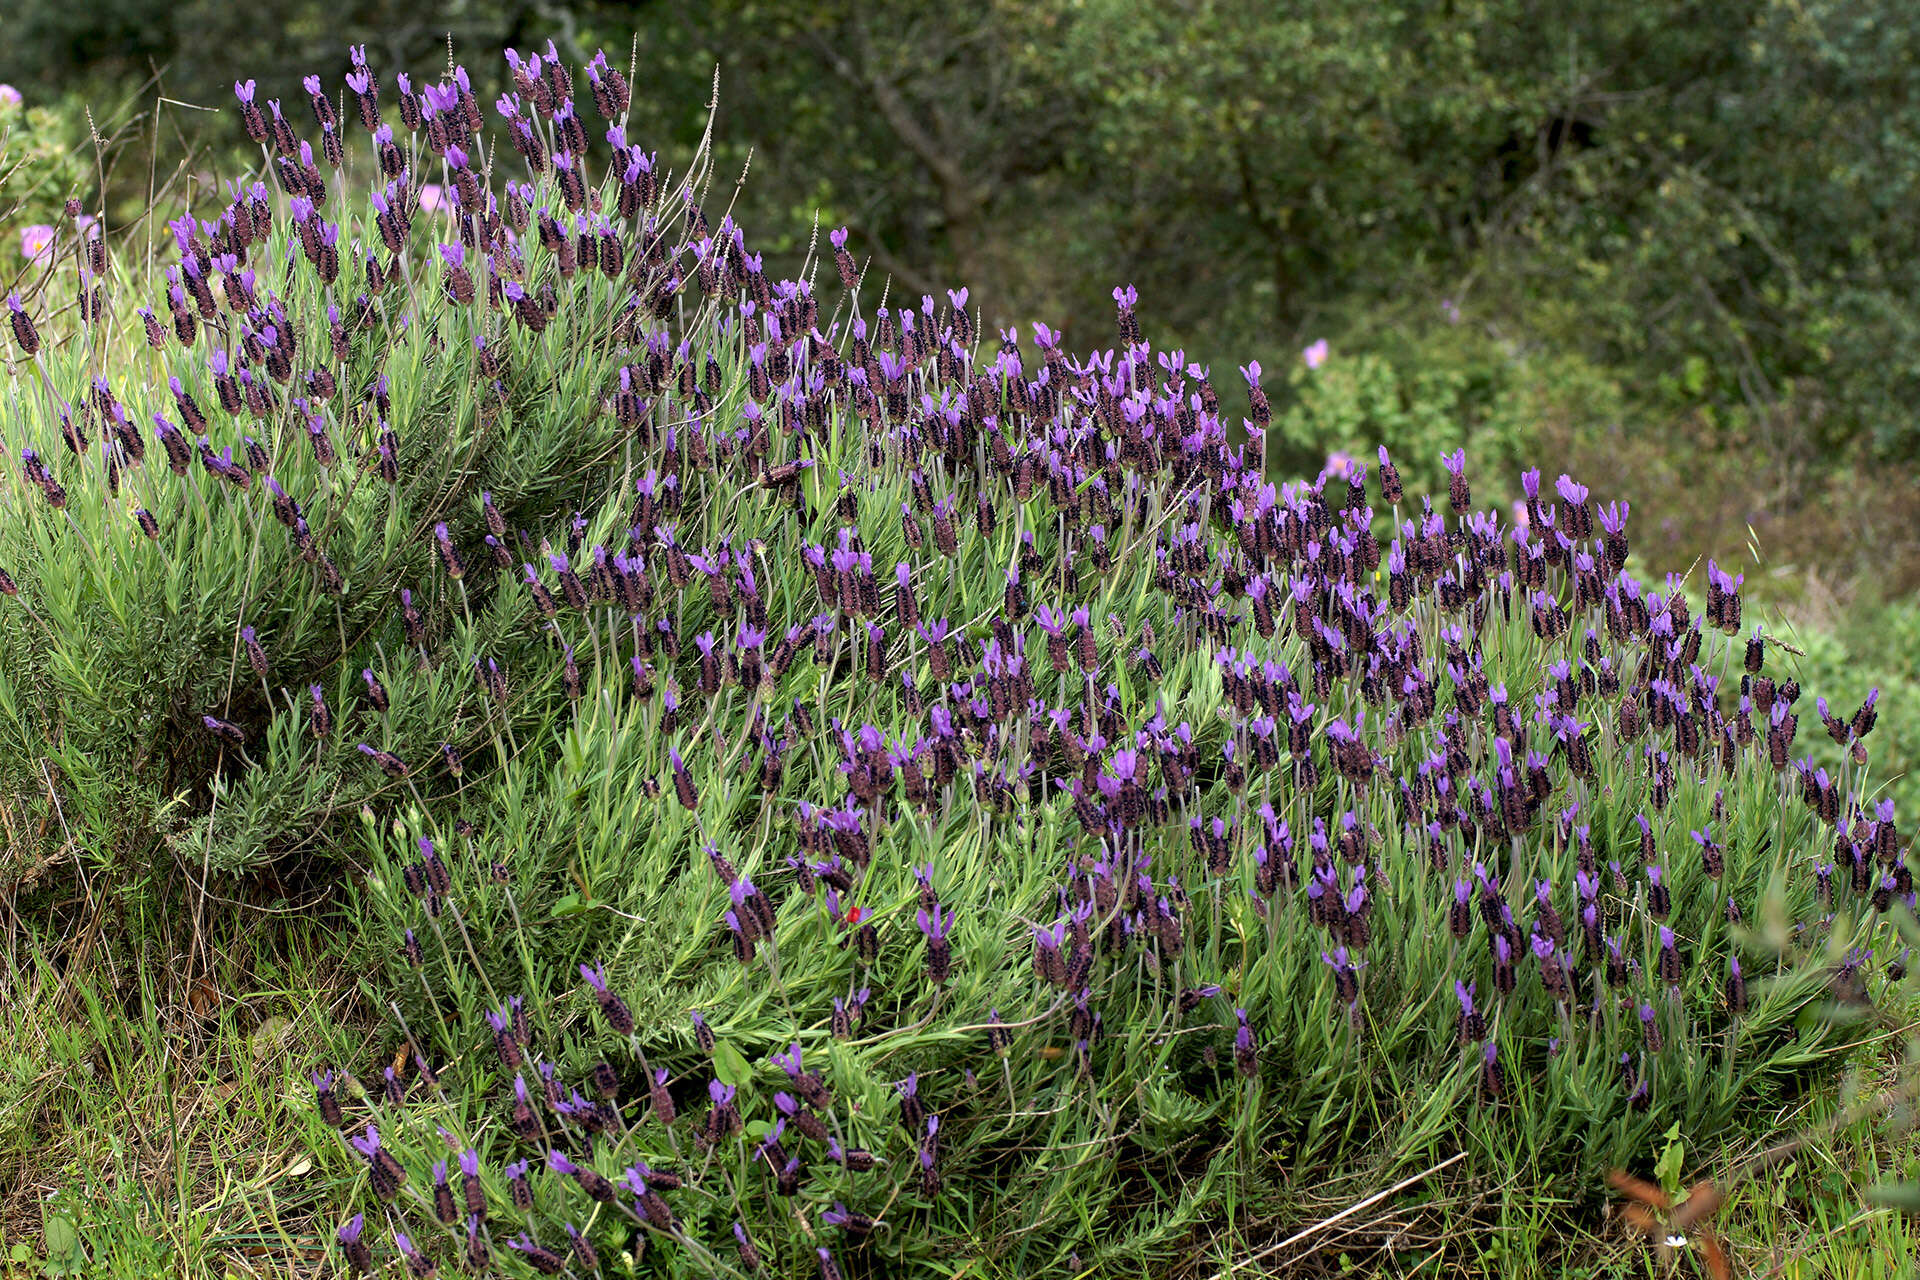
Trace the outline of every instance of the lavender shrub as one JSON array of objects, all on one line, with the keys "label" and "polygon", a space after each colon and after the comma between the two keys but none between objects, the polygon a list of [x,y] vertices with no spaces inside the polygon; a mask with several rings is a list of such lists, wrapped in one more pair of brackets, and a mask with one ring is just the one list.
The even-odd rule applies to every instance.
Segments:
[{"label": "lavender shrub", "polygon": [[[385,1042],[320,1048],[309,1107],[339,1189],[337,1255],[346,1271],[858,1275],[974,1254],[1021,1275],[1176,1255],[1219,1226],[1216,1203],[1308,1176],[1467,1149],[1473,1171],[1578,1194],[1605,1163],[1640,1161],[1670,1125],[1707,1142],[1839,1049],[1829,1002],[1867,1002],[1906,968],[1885,913],[1913,897],[1909,841],[1869,785],[1875,705],[1822,711],[1844,763],[1817,770],[1797,750],[1802,694],[1741,610],[1741,583],[1710,564],[1704,603],[1629,573],[1628,506],[1529,471],[1521,519],[1477,507],[1464,453],[1440,459],[1441,507],[1391,460],[1276,486],[1262,465],[1269,406],[1250,365],[1245,417],[1225,405],[1204,369],[1144,341],[1132,289],[1117,290],[1117,346],[1075,355],[1049,327],[981,334],[964,290],[902,302],[866,279],[843,230],[792,280],[770,280],[740,226],[706,213],[706,157],[677,173],[623,136],[626,78],[598,57],[578,82],[549,48],[510,57],[495,146],[468,76],[385,85],[356,49],[343,113],[311,78],[312,129],[237,86],[264,164],[216,213],[173,223],[178,258],[137,313],[117,301],[143,283],[96,254],[55,268],[83,302],[72,334],[42,321],[48,297],[9,299],[16,360],[7,409],[0,706],[14,759],[48,761],[68,813],[107,860],[182,848],[234,872],[313,848],[355,855],[369,970],[393,1019]],[[104,358],[132,314],[148,354],[124,368]]]}]

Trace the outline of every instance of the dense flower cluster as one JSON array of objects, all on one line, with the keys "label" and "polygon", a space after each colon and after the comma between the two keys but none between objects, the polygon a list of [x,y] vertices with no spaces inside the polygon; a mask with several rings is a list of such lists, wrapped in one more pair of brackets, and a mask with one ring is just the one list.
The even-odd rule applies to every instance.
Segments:
[{"label": "dense flower cluster", "polygon": [[[1530,471],[1515,521],[1475,507],[1464,452],[1443,458],[1444,505],[1409,493],[1392,458],[1278,486],[1263,467],[1267,398],[1249,364],[1245,416],[1226,406],[1205,369],[1143,340],[1132,289],[1116,290],[1118,345],[1077,356],[1048,325],[981,335],[964,290],[868,308],[846,232],[828,237],[844,302],[826,316],[812,277],[773,281],[730,217],[710,222],[693,185],[624,137],[627,81],[600,56],[585,68],[586,102],[554,49],[507,57],[514,87],[494,105],[519,164],[495,152],[468,75],[386,86],[355,50],[345,120],[317,77],[306,82],[316,135],[239,84],[241,117],[270,160],[213,221],[180,218],[164,294],[137,314],[174,375],[157,405],[102,378],[55,412],[76,473],[116,495],[137,471],[142,535],[177,538],[184,500],[244,504],[333,601],[360,588],[330,553],[361,486],[398,493],[432,420],[386,360],[425,328],[434,360],[466,359],[481,413],[508,413],[528,363],[601,360],[601,381],[574,412],[614,423],[613,475],[542,538],[482,494],[417,522],[436,581],[394,590],[383,658],[246,716],[224,704],[197,709],[206,734],[236,754],[281,731],[350,744],[421,825],[385,894],[431,1022],[404,1029],[410,1057],[349,1094],[336,1065],[314,1075],[318,1111],[364,1167],[338,1248],[351,1269],[379,1265],[363,1213],[379,1208],[407,1273],[511,1266],[592,1274],[609,1247],[706,1271],[839,1271],[848,1253],[912,1250],[880,1225],[971,1211],[1023,1159],[1021,1116],[1070,1113],[1118,1146],[1116,1112],[1180,1126],[1206,1159],[1229,1142],[1206,1124],[1316,1129],[1287,1104],[1333,1105],[1324,1065],[1400,1050],[1434,1064],[1427,1085],[1462,1111],[1497,1116],[1514,1090],[1595,1133],[1638,1115],[1702,1116],[1686,1072],[1711,1045],[1751,1045],[1756,1091],[1780,1032],[1810,996],[1740,933],[1778,876],[1807,931],[1915,901],[1906,842],[1864,786],[1874,698],[1848,716],[1817,703],[1826,731],[1853,754],[1839,776],[1795,762],[1801,694],[1759,629],[1742,629],[1740,580],[1710,564],[1702,613],[1675,579],[1646,587],[1629,572],[1628,507]],[[463,788],[546,749],[513,737],[517,703],[549,698],[584,732],[631,713],[646,744],[602,765],[605,780],[638,771],[626,842],[653,850],[701,915],[692,944],[736,1003],[643,1020],[638,989],[667,981],[608,950],[546,977],[518,953],[540,944],[528,885]],[[414,666],[465,691],[447,724],[405,726]],[[83,320],[104,323],[105,244],[77,266]],[[52,463],[25,447],[20,472],[51,512],[71,500]],[[378,173],[363,209],[349,196],[348,137],[358,127]],[[273,658],[264,620],[235,647],[266,690]],[[20,297],[8,304],[20,356],[43,359],[41,334]],[[1038,881],[986,864],[989,846],[1042,861]],[[152,499],[143,421],[177,484]],[[1836,993],[1863,998],[1864,949],[1829,977]]]}]

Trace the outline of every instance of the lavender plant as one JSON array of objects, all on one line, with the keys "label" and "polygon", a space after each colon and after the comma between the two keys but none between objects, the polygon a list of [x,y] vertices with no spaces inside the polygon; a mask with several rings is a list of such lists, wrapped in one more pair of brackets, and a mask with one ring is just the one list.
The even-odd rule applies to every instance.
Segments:
[{"label": "lavender plant", "polygon": [[[216,212],[172,224],[180,260],[150,283],[91,249],[9,303],[16,361],[7,394],[0,686],[9,786],[20,802],[48,787],[94,857],[236,871],[312,849],[351,857],[371,993],[391,1017],[385,1043],[318,1046],[307,1105],[337,1185],[337,1258],[347,1271],[854,1275],[977,1253],[1020,1275],[1185,1252],[1221,1201],[1297,1172],[1397,1162],[1453,1149],[1571,1192],[1676,1125],[1698,1143],[1840,1052],[1827,1001],[1864,1001],[1905,970],[1880,916],[1914,890],[1895,813],[1869,797],[1874,701],[1826,723],[1848,752],[1836,772],[1795,760],[1801,693],[1742,614],[1740,581],[1709,566],[1705,609],[1629,573],[1628,506],[1528,471],[1520,520],[1476,506],[1464,452],[1439,460],[1442,501],[1410,496],[1395,461],[1276,485],[1262,457],[1271,411],[1250,367],[1244,417],[1184,355],[1145,342],[1132,289],[1116,290],[1116,346],[1075,355],[1049,326],[983,335],[964,290],[902,302],[865,277],[843,230],[776,282],[730,217],[710,218],[705,156],[677,171],[623,135],[627,79],[600,56],[577,83],[552,50],[510,60],[495,142],[467,74],[384,85],[358,49],[341,99],[310,77],[311,129],[245,81],[237,99],[263,160]],[[116,330],[137,324],[143,362],[109,365]],[[55,286],[75,291],[77,325],[44,324]]]}]

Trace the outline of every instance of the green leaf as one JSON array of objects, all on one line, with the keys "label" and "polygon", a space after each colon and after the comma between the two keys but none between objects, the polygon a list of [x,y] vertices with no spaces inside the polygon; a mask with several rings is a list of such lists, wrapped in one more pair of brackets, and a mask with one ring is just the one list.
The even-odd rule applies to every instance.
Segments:
[{"label": "green leaf", "polygon": [[554,903],[549,913],[549,918],[557,919],[581,914],[596,908],[601,904],[589,895],[584,896],[577,891],[563,896]]},{"label": "green leaf", "polygon": [[713,1054],[715,1076],[721,1083],[739,1088],[751,1081],[752,1069],[744,1056],[727,1042],[717,1042]]},{"label": "green leaf", "polygon": [[1655,1164],[1655,1173],[1661,1184],[1671,1194],[1679,1189],[1685,1158],[1685,1144],[1679,1135],[1679,1127],[1677,1123],[1666,1131],[1667,1142]]},{"label": "green leaf", "polygon": [[49,1274],[58,1275],[72,1274],[79,1270],[84,1261],[81,1255],[79,1233],[73,1221],[64,1215],[49,1215],[43,1221],[43,1239],[46,1250],[46,1269]]}]

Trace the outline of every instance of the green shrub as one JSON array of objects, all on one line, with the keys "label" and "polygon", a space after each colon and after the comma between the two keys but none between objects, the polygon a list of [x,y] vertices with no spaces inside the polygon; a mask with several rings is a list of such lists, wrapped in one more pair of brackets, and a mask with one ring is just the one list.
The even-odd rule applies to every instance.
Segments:
[{"label": "green shrub", "polygon": [[1353,333],[1354,352],[1329,342],[1325,362],[1312,368],[1305,359],[1293,363],[1286,375],[1290,401],[1276,419],[1274,457],[1311,468],[1331,450],[1367,461],[1382,443],[1411,456],[1432,458],[1465,446],[1483,469],[1496,475],[1511,476],[1532,460],[1546,422],[1564,424],[1589,434],[1621,413],[1620,389],[1601,371],[1577,357],[1524,351],[1469,322],[1421,324],[1401,306],[1369,321],[1377,328]]},{"label": "green shrub", "polygon": [[[1920,606],[1910,601],[1861,608],[1840,635],[1820,629],[1790,629],[1785,636],[1805,653],[1789,658],[1789,667],[1807,689],[1820,691],[1840,711],[1855,706],[1876,689],[1881,720],[1874,749],[1881,764],[1871,799],[1892,799],[1902,814],[1920,808]],[[1814,734],[1808,744],[1809,757],[1818,766],[1837,772],[1842,765],[1843,747],[1826,734]]]},{"label": "green shrub", "polygon": [[[8,811],[39,822],[10,858],[87,854],[127,898],[163,891],[172,866],[199,876],[349,859],[365,997],[394,1016],[382,1037],[314,1046],[312,1115],[348,1267],[383,1262],[586,1270],[838,1272],[977,1263],[1022,1275],[1187,1256],[1229,1199],[1268,1195],[1279,1181],[1466,1153],[1552,1195],[1582,1195],[1595,1169],[1721,1135],[1843,1052],[1830,1004],[1861,1005],[1901,972],[1879,915],[1913,890],[1892,817],[1866,809],[1874,728],[1862,711],[1837,773],[1793,765],[1797,727],[1777,648],[1743,641],[1740,584],[1710,566],[1705,609],[1631,579],[1624,519],[1563,475],[1513,525],[1474,505],[1463,451],[1444,455],[1446,511],[1406,500],[1390,467],[1276,489],[1202,374],[1139,343],[1132,290],[1116,290],[1121,350],[1073,357],[1048,329],[981,343],[963,293],[882,312],[838,231],[803,280],[771,282],[731,221],[709,222],[700,155],[671,180],[639,149],[551,166],[570,136],[563,68],[524,65],[506,133],[532,171],[467,141],[479,107],[453,83],[402,91],[390,171],[430,172],[463,198],[439,215],[409,177],[371,180],[259,118],[286,200],[237,191],[216,225],[176,223],[183,275],[159,281],[66,260],[82,327],[58,335],[15,297],[0,565],[0,735]],[[618,121],[626,95],[602,60],[588,70],[599,115]],[[1370,423],[1394,400],[1385,370],[1356,377]],[[1411,517],[1380,544],[1370,502]],[[1442,432],[1440,412],[1376,423]]]},{"label": "green shrub", "polygon": [[85,121],[65,103],[51,106],[14,99],[10,86],[0,86],[0,264],[0,277],[15,279],[29,251],[38,252],[39,236],[25,242],[21,235],[30,227],[50,227],[58,220],[68,198],[82,188],[88,175],[83,152],[75,143],[86,136]]}]

